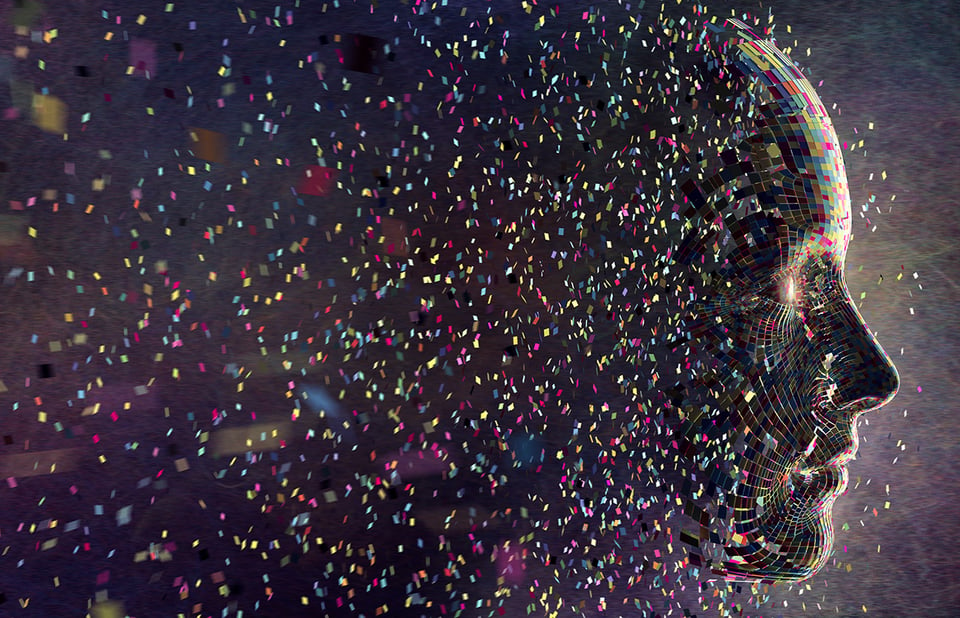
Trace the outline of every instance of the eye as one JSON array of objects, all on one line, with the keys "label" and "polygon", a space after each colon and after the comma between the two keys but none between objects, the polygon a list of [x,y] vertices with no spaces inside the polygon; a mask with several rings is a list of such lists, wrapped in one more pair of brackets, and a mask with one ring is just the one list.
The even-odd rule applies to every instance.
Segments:
[{"label": "eye", "polygon": [[774,302],[780,305],[795,307],[799,306],[801,293],[801,282],[794,276],[786,276],[788,277],[779,278],[763,287],[753,298],[754,303],[758,303],[762,301]]},{"label": "eye", "polygon": [[779,303],[787,305],[796,305],[798,297],[797,282],[795,277],[791,276],[786,278],[778,284],[779,290]]}]

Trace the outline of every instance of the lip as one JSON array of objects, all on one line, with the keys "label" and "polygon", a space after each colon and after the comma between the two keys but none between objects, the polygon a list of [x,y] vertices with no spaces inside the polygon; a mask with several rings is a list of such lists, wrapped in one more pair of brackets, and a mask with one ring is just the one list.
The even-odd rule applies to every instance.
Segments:
[{"label": "lip", "polygon": [[846,457],[839,457],[826,463],[812,465],[807,463],[801,459],[791,468],[791,474],[812,474],[818,471],[829,468],[842,468],[846,469],[850,459]]},{"label": "lip", "polygon": [[832,454],[823,462],[811,462],[814,467],[841,467],[845,466],[854,459],[858,450],[858,442],[851,438],[847,447]]},{"label": "lip", "polygon": [[837,467],[846,465],[855,458],[859,447],[859,439],[854,421],[842,426],[834,427],[832,431],[823,432],[818,428],[817,434],[807,449],[798,459],[798,466],[807,469],[814,469],[829,466]]},{"label": "lip", "polygon": [[837,496],[845,490],[847,485],[848,473],[846,465],[842,464],[832,464],[808,468],[795,467],[788,476],[788,486],[790,490],[790,494],[793,499],[802,499],[805,495],[807,500],[812,499],[819,501],[828,496]]},{"label": "lip", "polygon": [[[806,453],[800,455],[795,461],[790,471],[808,474],[820,469],[829,467],[838,468],[845,468],[856,456],[859,446],[859,441],[854,429],[848,432],[840,432],[817,436]],[[830,444],[840,444],[833,451],[824,453],[818,448],[816,442],[822,439]]]},{"label": "lip", "polygon": [[810,474],[826,468],[846,468],[850,461],[854,460],[856,453],[856,446],[854,446],[852,451],[847,450],[841,451],[835,453],[825,460],[819,461],[800,457],[791,468],[791,473]]}]

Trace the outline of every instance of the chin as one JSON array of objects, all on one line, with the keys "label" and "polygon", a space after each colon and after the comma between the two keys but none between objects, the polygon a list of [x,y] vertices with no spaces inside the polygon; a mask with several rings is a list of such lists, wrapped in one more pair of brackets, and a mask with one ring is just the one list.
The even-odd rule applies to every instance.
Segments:
[{"label": "chin", "polygon": [[802,582],[812,577],[822,569],[830,555],[832,547],[832,538],[830,547],[819,546],[808,549],[801,555],[794,555],[771,552],[765,555],[757,556],[757,560],[743,563],[739,563],[728,561],[722,565],[723,579],[733,582],[790,583]]},{"label": "chin", "polygon": [[825,566],[831,555],[834,543],[833,504],[842,491],[836,491],[815,497],[796,495],[780,508],[761,515],[754,520],[757,524],[753,531],[738,538],[745,543],[728,543],[724,549],[725,557],[721,567],[714,572],[729,581],[742,581],[772,583],[786,583],[803,581],[815,575]]}]

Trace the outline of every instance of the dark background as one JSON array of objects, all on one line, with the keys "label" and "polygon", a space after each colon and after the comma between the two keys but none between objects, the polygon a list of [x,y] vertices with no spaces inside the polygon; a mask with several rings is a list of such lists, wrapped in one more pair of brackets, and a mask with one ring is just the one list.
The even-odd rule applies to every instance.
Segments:
[{"label": "dark background", "polygon": [[[813,579],[798,585],[764,588],[743,614],[769,616],[952,616],[960,605],[955,538],[959,535],[957,418],[956,239],[960,230],[960,151],[960,10],[954,2],[797,2],[710,4],[712,12],[727,15],[726,6],[776,15],[776,38],[802,65],[832,114],[841,141],[859,147],[844,151],[854,208],[855,234],[847,256],[847,282],[864,318],[901,371],[902,391],[887,408],[861,421],[859,457],[850,466],[851,489],[835,505],[836,546],[833,561]],[[243,46],[236,7],[272,16],[274,5],[221,2],[177,3],[173,15],[163,13],[164,3],[77,2],[48,4],[5,3],[0,14],[2,73],[38,90],[44,86],[68,104],[71,141],[37,130],[21,117],[2,121],[0,139],[9,170],[0,178],[3,206],[51,187],[99,204],[101,211],[130,214],[128,191],[146,169],[188,163],[171,152],[182,147],[188,125],[237,134],[236,123],[219,126],[213,108],[220,84],[210,70],[219,64],[221,35],[234,37],[228,49],[238,73],[257,75],[258,98],[267,90],[261,76],[272,67],[267,44]],[[0,547],[15,546],[9,557],[0,558],[0,615],[83,615],[82,599],[105,587],[144,615],[174,601],[173,588],[153,589],[136,579],[113,587],[93,582],[106,569],[121,583],[123,570],[108,559],[73,561],[66,539],[56,560],[32,547],[36,539],[14,530],[18,522],[84,519],[112,488],[133,485],[115,468],[108,477],[93,463],[69,474],[95,497],[77,507],[66,498],[42,500],[70,483],[54,476],[0,489],[5,514],[0,530]],[[19,389],[36,364],[55,361],[55,354],[38,352],[25,333],[40,332],[41,341],[68,337],[60,315],[74,309],[63,281],[28,287],[22,278],[1,290],[5,429],[20,448],[27,434],[38,448],[62,448],[57,441],[33,430],[36,406],[8,413],[12,403],[38,397],[65,402],[79,385],[51,381],[39,390]],[[5,249],[0,258],[4,276],[17,264],[89,273],[99,268],[111,284],[138,290],[141,280],[118,263],[131,252],[107,224],[67,212],[52,216],[48,201],[24,211],[41,238]],[[392,22],[393,15],[411,10],[407,3],[381,2],[371,17],[368,4],[326,18],[316,4],[302,0],[294,18],[316,20],[292,38],[320,50],[319,33],[358,32],[389,38],[407,30]],[[198,539],[215,537],[219,522],[193,501],[170,494],[142,525],[122,541],[100,537],[104,557],[111,546],[145,546],[149,528],[189,523]],[[106,30],[135,32],[137,14],[148,15],[144,37],[157,42],[159,69],[155,80],[125,78],[126,47],[103,42]],[[250,139],[254,152],[309,162],[313,151],[302,135],[324,136],[330,127],[299,127],[268,111],[282,131],[269,143],[258,125]],[[210,266],[197,267],[187,254],[203,247],[199,234],[167,241],[157,233],[149,261],[163,258],[187,280],[200,281]],[[186,375],[184,383],[159,389],[155,406],[173,406],[188,395],[205,414],[230,396]],[[119,342],[120,323],[134,328],[137,311],[106,301],[90,324],[92,340]],[[421,80],[433,50],[402,45],[386,76],[397,84]],[[261,224],[274,193],[287,192],[296,175],[273,172],[248,195],[250,218]],[[207,252],[221,273],[263,261],[263,255],[249,257],[244,243],[222,243]],[[223,326],[228,298],[213,287],[197,289],[202,319]],[[222,220],[195,205],[205,198],[195,183],[177,189],[196,209],[186,213],[197,230]],[[353,93],[327,99],[336,105],[353,104],[366,88],[377,98],[377,79],[352,73]],[[100,364],[98,372],[130,385],[141,382],[143,368]],[[342,217],[348,227],[359,200],[354,196],[318,223],[322,231]],[[278,70],[278,92],[292,102],[302,87],[304,101],[316,95]],[[12,31],[17,19],[31,31],[59,28],[59,37],[48,45]],[[197,106],[185,110],[182,86],[171,101],[163,89],[188,83],[195,89]],[[89,180],[103,174],[112,175],[107,197],[89,196]],[[539,35],[514,27],[516,46],[532,49],[551,29]],[[279,226],[277,248],[301,238],[296,227]],[[236,181],[243,164],[231,159],[216,182]],[[414,163],[431,175],[445,174],[450,160]],[[451,41],[457,33],[431,27],[425,18],[421,34]],[[359,153],[358,168],[382,168],[382,157]],[[372,131],[346,148],[392,141]],[[92,109],[91,140],[81,134],[79,114]],[[519,2],[494,7],[521,24]],[[499,73],[472,77],[496,93]],[[293,314],[264,312],[255,319],[281,323]],[[188,61],[178,65],[172,41],[182,41]],[[259,596],[261,583],[247,578],[247,600]],[[224,495],[241,519],[257,515]],[[163,443],[162,435],[135,434],[144,444]],[[431,128],[431,109],[421,110],[416,122]],[[76,178],[62,174],[66,160],[77,162]],[[12,83],[2,107],[17,103]],[[30,49],[24,60],[13,57],[17,45]],[[565,16],[583,8],[558,2]],[[157,117],[149,122],[142,109],[154,105]],[[477,104],[495,110],[499,104],[490,97]],[[75,66],[88,66],[90,75],[80,79]],[[58,589],[49,582],[56,573],[65,579]],[[166,201],[145,188],[146,201]],[[265,293],[277,288],[278,279],[263,284]],[[111,92],[112,107],[103,106],[103,92]],[[162,616],[190,610],[182,603]],[[97,156],[102,148],[111,148],[111,160]],[[143,147],[152,150],[149,164],[143,164]],[[195,33],[184,28],[191,19],[200,25]],[[241,85],[228,104],[247,94]],[[418,308],[408,298],[400,313]],[[215,593],[207,602],[205,613],[219,601]],[[119,498],[106,515],[130,501]],[[122,14],[123,28],[109,22]],[[363,110],[350,117],[366,122]],[[33,598],[25,609],[17,599]],[[429,82],[423,101],[433,96]]]}]

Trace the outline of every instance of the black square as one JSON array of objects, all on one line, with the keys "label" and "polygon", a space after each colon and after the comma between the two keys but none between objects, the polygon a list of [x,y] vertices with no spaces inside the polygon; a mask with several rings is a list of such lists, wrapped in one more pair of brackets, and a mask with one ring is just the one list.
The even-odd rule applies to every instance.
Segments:
[{"label": "black square", "polygon": [[200,549],[198,552],[198,556],[201,561],[206,560],[209,558],[209,551],[206,549]]},{"label": "black square", "polygon": [[187,222],[187,219],[183,217],[182,216],[179,220],[179,225],[181,226],[185,226]]},{"label": "black square", "polygon": [[343,62],[346,69],[365,73],[380,73],[379,66],[384,56],[386,41],[375,37],[359,34],[353,34],[344,36]]},{"label": "black square", "polygon": [[325,35],[320,35],[319,37],[319,41],[321,45],[327,45],[329,42],[329,38]]},{"label": "black square", "polygon": [[38,365],[38,374],[41,379],[45,379],[54,377],[54,369],[52,364],[46,363]]},{"label": "black square", "polygon": [[180,42],[175,42],[174,41],[173,46],[176,52],[178,52],[178,53],[183,51],[183,46]]},{"label": "black square", "polygon": [[89,77],[89,72],[88,67],[81,65],[75,67],[76,75],[82,77]]},{"label": "black square", "polygon": [[164,88],[164,94],[167,98],[174,99],[175,99],[175,95],[173,90],[169,88]]},{"label": "black square", "polygon": [[12,445],[14,441],[13,442],[13,437],[10,435],[4,435],[3,437],[3,441],[5,445]]}]

